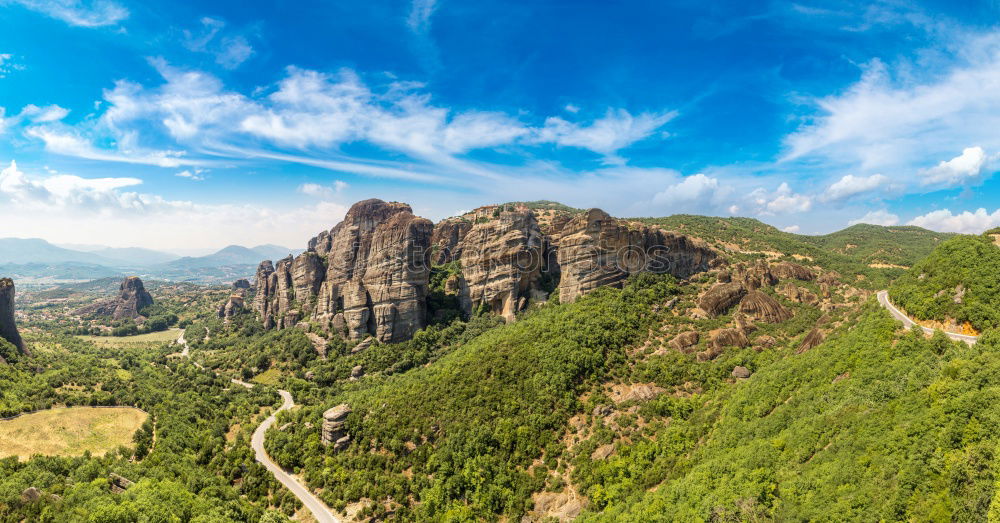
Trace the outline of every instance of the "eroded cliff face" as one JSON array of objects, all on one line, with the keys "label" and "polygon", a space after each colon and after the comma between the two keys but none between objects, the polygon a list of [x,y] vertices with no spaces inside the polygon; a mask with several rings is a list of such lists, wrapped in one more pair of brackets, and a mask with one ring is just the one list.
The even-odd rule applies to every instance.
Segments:
[{"label": "eroded cliff face", "polygon": [[683,278],[708,269],[718,255],[709,247],[686,236],[617,220],[597,208],[581,213],[547,209],[540,215],[523,203],[481,207],[462,216],[445,220],[436,226],[414,215],[407,204],[368,200],[355,204],[341,223],[310,240],[308,250],[296,258],[262,262],[257,271],[253,307],[267,328],[288,328],[307,320],[312,327],[356,341],[371,335],[383,342],[405,341],[426,324],[428,287],[431,265],[457,263],[457,273],[446,281],[446,292],[455,296],[466,315],[482,308],[511,320],[532,302],[544,301],[557,285],[562,301],[569,301],[604,285],[621,285],[630,274],[645,271],[671,274]]},{"label": "eroded cliff face", "polygon": [[462,279],[459,283],[459,301],[467,314],[484,305],[490,312],[501,315],[508,321],[513,321],[516,312],[524,309],[530,298],[545,299],[546,295],[541,284],[543,273],[546,269],[545,259],[548,243],[531,211],[526,209],[499,210],[492,218],[484,217],[467,232],[458,247]]},{"label": "eroded cliff face", "polygon": [[602,286],[621,285],[629,275],[637,272],[668,273],[683,279],[708,269],[718,255],[705,244],[690,237],[645,226],[628,224],[612,217],[600,209],[591,209],[574,217],[562,226],[556,239],[559,265],[561,276],[559,287],[561,301],[570,302],[582,295]]},{"label": "eroded cliff face", "polygon": [[[9,278],[0,278],[0,337],[9,342],[21,352],[27,354],[27,349],[17,329],[14,316],[15,298],[15,289],[13,280]],[[0,362],[3,361],[2,355],[0,355]]]},{"label": "eroded cliff face", "polygon": [[307,319],[319,328],[357,341],[371,335],[383,342],[405,341],[425,325],[426,299],[428,290],[430,246],[433,224],[428,220],[414,216],[409,206],[401,203],[367,200],[353,205],[340,224],[310,240],[308,250],[297,257],[280,260],[273,268],[270,262],[263,262],[258,269],[254,307],[267,327],[287,328]]}]

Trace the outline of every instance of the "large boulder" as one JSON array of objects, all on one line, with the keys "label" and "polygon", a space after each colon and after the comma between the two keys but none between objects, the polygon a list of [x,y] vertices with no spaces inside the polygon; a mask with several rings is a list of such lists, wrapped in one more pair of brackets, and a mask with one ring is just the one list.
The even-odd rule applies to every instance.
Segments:
[{"label": "large boulder", "polygon": [[740,302],[738,310],[742,313],[756,321],[762,321],[768,323],[779,323],[787,320],[792,317],[792,312],[787,309],[769,295],[759,290],[755,290],[744,296]]},{"label": "large boulder", "polygon": [[702,295],[697,303],[699,307],[712,317],[715,317],[725,313],[734,305],[740,301],[747,293],[745,288],[739,283],[732,282],[730,283],[720,283],[715,285]]}]

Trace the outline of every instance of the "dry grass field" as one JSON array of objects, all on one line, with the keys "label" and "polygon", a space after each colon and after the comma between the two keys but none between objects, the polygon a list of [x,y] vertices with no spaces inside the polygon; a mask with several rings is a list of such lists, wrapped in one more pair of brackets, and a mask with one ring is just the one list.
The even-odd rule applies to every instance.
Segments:
[{"label": "dry grass field", "polygon": [[111,336],[93,336],[85,335],[77,336],[78,338],[90,341],[99,347],[117,347],[142,343],[146,344],[153,343],[159,343],[177,340],[181,333],[181,329],[174,328],[163,331],[137,335],[133,336],[115,337]]},{"label": "dry grass field", "polygon": [[35,454],[55,456],[76,456],[88,451],[97,457],[120,445],[131,446],[133,435],[147,419],[147,413],[137,409],[125,407],[112,408],[73,407],[52,409],[24,415],[12,420],[0,421],[0,458],[16,456],[24,460]]}]

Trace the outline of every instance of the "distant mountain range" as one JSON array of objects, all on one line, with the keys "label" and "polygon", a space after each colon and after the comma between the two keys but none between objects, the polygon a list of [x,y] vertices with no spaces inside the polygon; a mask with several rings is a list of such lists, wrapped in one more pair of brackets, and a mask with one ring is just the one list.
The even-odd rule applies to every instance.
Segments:
[{"label": "distant mountain range", "polygon": [[274,245],[261,245],[249,248],[232,244],[212,254],[197,257],[187,256],[183,257],[166,252],[141,248],[116,248],[92,245],[57,246],[41,239],[0,238],[0,268],[5,274],[18,275],[23,279],[46,280],[79,280],[99,278],[117,274],[131,274],[175,281],[219,282],[234,278],[252,276],[255,268],[259,262],[266,259],[274,260],[297,254],[302,251]]}]

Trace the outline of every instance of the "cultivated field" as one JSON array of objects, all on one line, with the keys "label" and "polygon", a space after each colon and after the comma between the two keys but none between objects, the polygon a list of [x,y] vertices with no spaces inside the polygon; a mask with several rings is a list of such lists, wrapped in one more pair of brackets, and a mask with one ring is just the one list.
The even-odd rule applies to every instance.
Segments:
[{"label": "cultivated field", "polygon": [[0,458],[16,456],[24,460],[35,454],[65,456],[77,456],[89,451],[97,457],[120,445],[131,446],[133,435],[147,419],[148,414],[138,409],[125,407],[107,408],[73,407],[52,409],[24,415],[11,420],[0,421]]},{"label": "cultivated field", "polygon": [[115,337],[111,336],[96,336],[82,335],[77,337],[91,342],[100,347],[116,347],[140,343],[159,343],[176,340],[181,335],[181,329],[175,329],[132,336]]}]

